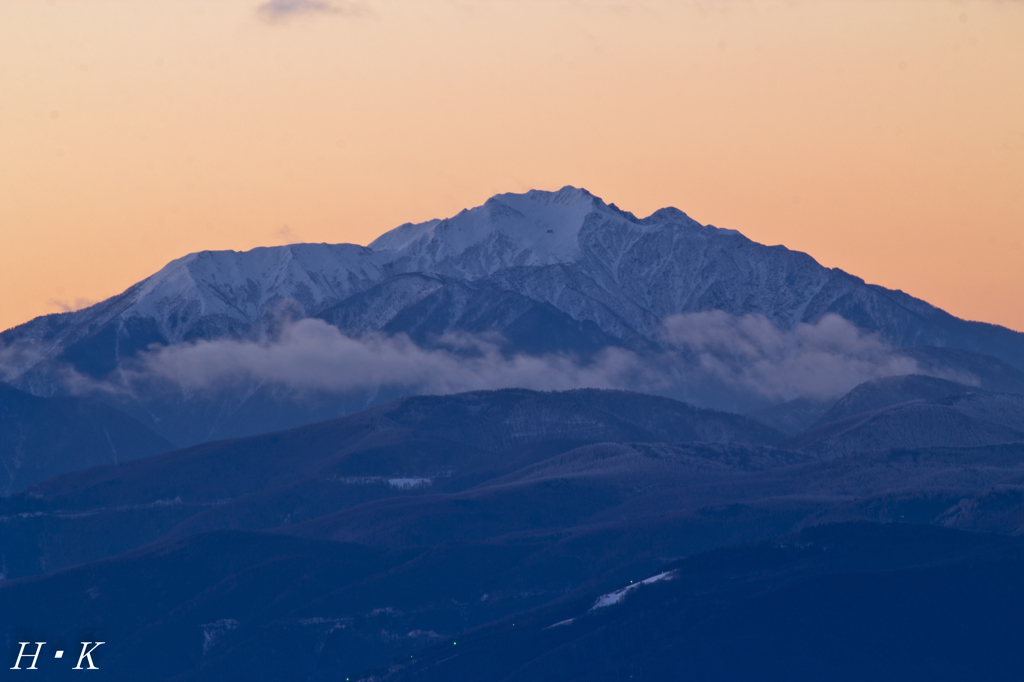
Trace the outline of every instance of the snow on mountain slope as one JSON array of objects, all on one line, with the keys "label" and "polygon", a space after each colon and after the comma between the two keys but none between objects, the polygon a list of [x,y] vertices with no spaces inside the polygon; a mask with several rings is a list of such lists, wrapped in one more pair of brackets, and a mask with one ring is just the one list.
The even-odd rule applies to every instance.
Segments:
[{"label": "snow on mountain slope", "polygon": [[[161,270],[117,296],[90,307],[70,313],[42,316],[0,335],[0,348],[17,349],[20,365],[0,367],[13,380],[43,360],[56,357],[71,362],[79,371],[99,377],[118,367],[121,360],[152,344],[177,344],[185,341],[223,337],[258,338],[273,324],[277,316],[305,317],[332,306],[383,278],[378,257],[371,251],[358,245],[299,244],[278,247],[262,247],[245,252],[209,251],[194,253],[172,261]],[[42,394],[50,393],[36,375],[21,386]]]},{"label": "snow on mountain slope", "polygon": [[477,208],[461,212],[453,218],[397,228],[369,245],[386,260],[388,273],[422,272],[471,281],[493,278],[500,287],[551,304],[578,319],[589,319],[620,337],[632,331],[652,338],[665,316],[688,311],[725,309],[734,314],[766,311],[775,322],[787,328],[800,321],[816,294],[827,286],[831,274],[807,256],[779,248],[769,250],[742,237],[738,232],[701,225],[676,209],[663,209],[641,221],[585,191],[569,187],[554,193],[532,191],[522,195],[500,194]]},{"label": "snow on mountain slope", "polygon": [[407,224],[386,233],[368,246],[388,260],[391,272],[427,272],[473,280],[488,276],[507,267],[550,265],[576,261],[579,256],[579,231],[590,213],[619,213],[585,190],[568,187],[554,193],[533,191],[522,194],[503,194],[490,198],[483,206],[463,211],[449,219],[431,221],[417,225]]},{"label": "snow on mountain slope", "polygon": [[975,391],[977,387],[971,387],[935,377],[916,375],[886,377],[861,384],[844,396],[809,427],[813,428],[861,414],[916,400],[941,400],[945,398]]},{"label": "snow on mountain slope", "polygon": [[[454,217],[397,227],[368,246],[308,244],[192,254],[175,261],[122,294],[82,311],[42,317],[0,334],[0,348],[21,353],[1,368],[7,379],[41,394],[55,391],[47,358],[99,379],[121,367],[123,360],[150,346],[223,338],[259,340],[271,336],[281,320],[317,316],[351,334],[407,333],[419,341],[453,332],[501,334],[512,340],[511,352],[561,352],[585,354],[598,346],[614,344],[642,351],[664,347],[665,321],[675,315],[720,310],[733,316],[763,315],[782,331],[836,314],[894,346],[929,345],[971,349],[1024,368],[1024,335],[1003,328],[960,320],[904,293],[870,285],[840,270],[824,268],[806,254],[755,243],[734,231],[701,225],[677,209],[665,208],[642,220],[580,189],[567,187],[557,191],[499,195]],[[558,343],[534,343],[551,337]]]},{"label": "snow on mountain slope", "polygon": [[1024,396],[982,392],[956,395],[938,400],[914,400],[831,422],[809,430],[789,441],[787,447],[831,457],[847,455],[859,452],[897,448],[956,447],[971,447],[1024,442]]},{"label": "snow on mountain slope", "polygon": [[[930,343],[957,345],[963,334],[933,328],[955,318],[903,293],[869,285],[841,270],[824,268],[806,254],[755,243],[735,231],[701,225],[676,208],[664,208],[642,220],[580,189],[568,187],[553,193],[537,191],[494,196],[482,206],[462,212],[449,219],[399,227],[369,244],[385,261],[386,273],[427,273],[459,280],[482,281],[551,305],[578,320],[588,320],[617,338],[627,340],[634,336],[656,341],[663,320],[673,314],[721,309],[733,315],[763,314],[783,330],[802,322],[813,322],[832,311],[865,329],[878,332],[895,345]],[[983,350],[967,341],[966,347]]]},{"label": "snow on mountain slope", "polygon": [[380,259],[370,250],[355,245],[298,244],[280,247],[265,247],[246,252],[201,252],[173,261],[141,284],[134,296],[135,301],[130,310],[132,315],[158,320],[160,330],[168,342],[175,343],[196,334],[189,334],[193,323],[204,318],[221,318],[248,325],[256,325],[282,301],[297,304],[302,314],[308,315],[366,288],[381,279]]}]

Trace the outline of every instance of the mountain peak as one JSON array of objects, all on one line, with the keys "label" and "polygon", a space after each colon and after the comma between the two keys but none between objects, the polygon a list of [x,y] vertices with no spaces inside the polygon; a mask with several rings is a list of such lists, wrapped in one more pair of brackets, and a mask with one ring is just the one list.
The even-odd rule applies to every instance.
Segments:
[{"label": "mountain peak", "polygon": [[588,215],[596,212],[618,217],[631,216],[609,206],[585,189],[567,186],[557,191],[532,190],[522,194],[508,193],[493,196],[480,206],[462,211],[450,218],[403,225],[383,235],[369,245],[373,251],[386,256],[396,271],[432,271],[454,275],[475,277],[487,275],[502,267],[548,265],[573,261],[579,253],[579,233]]},{"label": "mountain peak", "polygon": [[495,197],[507,197],[522,196],[541,203],[555,203],[597,205],[606,206],[603,201],[584,188],[578,188],[571,185],[567,185],[556,191],[538,190],[530,190],[520,196],[514,193],[504,193]]}]

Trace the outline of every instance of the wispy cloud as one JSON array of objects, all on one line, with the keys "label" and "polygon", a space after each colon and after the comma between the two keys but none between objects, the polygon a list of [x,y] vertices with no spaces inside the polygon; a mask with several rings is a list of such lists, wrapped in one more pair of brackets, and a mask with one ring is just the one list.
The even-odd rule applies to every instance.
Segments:
[{"label": "wispy cloud", "polygon": [[839,315],[827,314],[814,324],[801,323],[791,330],[779,330],[763,315],[732,316],[720,310],[668,317],[664,323],[662,333],[664,341],[689,357],[696,374],[743,391],[775,400],[786,400],[802,397],[821,399],[838,397],[862,382],[886,376],[911,374],[919,371],[916,361],[894,352],[878,335],[863,331]]},{"label": "wispy cloud", "polygon": [[505,357],[493,339],[476,336],[452,336],[441,339],[440,348],[422,348],[404,335],[387,336],[373,333],[356,339],[317,319],[305,319],[286,326],[274,341],[258,342],[226,339],[163,347],[143,355],[130,377],[136,381],[156,378],[175,383],[191,391],[218,390],[229,384],[243,385],[254,379],[298,391],[340,392],[397,388],[420,393],[450,393],[471,390],[511,387],[557,390],[586,386],[610,388],[629,382],[629,377],[644,368],[635,354],[619,349],[606,349],[595,362],[584,365],[565,355]]},{"label": "wispy cloud", "polygon": [[620,388],[671,395],[701,404],[723,407],[758,401],[781,401],[803,396],[821,399],[839,396],[871,378],[920,372],[915,360],[895,353],[878,336],[863,332],[841,317],[830,314],[815,324],[802,324],[790,331],[780,330],[759,314],[738,317],[719,312],[677,315],[666,320],[662,332],[667,351],[644,355],[611,346],[587,362],[566,354],[507,356],[496,339],[478,335],[448,335],[432,348],[422,348],[403,334],[350,337],[321,320],[307,319],[285,325],[277,338],[263,341],[224,339],[157,348],[142,355],[130,374],[131,381],[160,380],[194,393],[247,385],[256,380],[298,392],[394,391],[439,394],[510,387],[555,390],[585,387]]},{"label": "wispy cloud", "polygon": [[72,300],[65,300],[52,298],[48,301],[51,305],[57,308],[62,312],[73,312],[96,304],[99,301],[83,298],[76,298]]},{"label": "wispy cloud", "polygon": [[[664,351],[643,354],[611,346],[585,361],[569,354],[507,355],[501,339],[492,335],[452,334],[439,338],[429,347],[420,346],[404,334],[349,336],[319,318],[283,323],[271,337],[262,340],[216,339],[152,348],[123,363],[120,372],[102,381],[87,378],[68,366],[50,367],[49,376],[71,393],[116,393],[150,395],[165,389],[183,395],[245,393],[260,385],[302,394],[441,394],[512,387],[546,390],[581,388],[618,388],[671,396],[703,406],[739,410],[799,397],[825,399],[838,397],[865,381],[892,375],[928,373],[963,382],[972,378],[925,372],[916,361],[837,315],[827,315],[814,324],[801,324],[790,330],[780,330],[762,315],[734,316],[717,311],[672,316],[665,320],[661,332]],[[35,344],[27,343],[0,347],[0,379],[15,380],[40,360]]]},{"label": "wispy cloud", "polygon": [[269,0],[257,7],[257,13],[266,20],[274,22],[282,21],[294,16],[303,15],[329,14],[342,15],[360,15],[368,13],[368,8],[361,4],[346,2],[333,2],[325,0]]},{"label": "wispy cloud", "polygon": [[38,343],[34,343],[33,340],[18,340],[11,343],[4,343],[0,340],[0,381],[12,382],[20,378],[24,372],[43,359],[44,355]]}]

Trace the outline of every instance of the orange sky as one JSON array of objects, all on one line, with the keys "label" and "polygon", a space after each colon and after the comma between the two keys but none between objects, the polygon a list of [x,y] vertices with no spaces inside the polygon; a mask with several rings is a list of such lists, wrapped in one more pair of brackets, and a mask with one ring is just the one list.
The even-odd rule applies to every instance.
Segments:
[{"label": "orange sky", "polygon": [[781,243],[879,284],[904,290],[958,315],[1024,329],[1024,1],[879,0],[607,2],[540,0],[396,0],[333,4],[335,11],[311,11],[277,19],[242,0],[5,0],[0,5],[0,328],[114,295],[185,252],[309,241],[364,243],[399,223],[449,216],[498,192],[577,185],[640,215],[673,204],[698,220],[736,229],[765,244]]}]

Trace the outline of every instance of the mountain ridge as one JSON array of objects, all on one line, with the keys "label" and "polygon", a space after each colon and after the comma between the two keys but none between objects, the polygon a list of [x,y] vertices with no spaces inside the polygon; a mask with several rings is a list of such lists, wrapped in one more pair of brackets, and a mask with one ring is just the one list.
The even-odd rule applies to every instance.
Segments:
[{"label": "mountain ridge", "polygon": [[[226,339],[255,344],[271,344],[294,320],[321,319],[350,339],[408,336],[419,348],[453,350],[451,344],[497,344],[504,357],[557,355],[584,367],[604,349],[619,348],[643,356],[673,353],[699,367],[703,350],[686,345],[695,333],[704,342],[723,345],[723,338],[712,338],[704,328],[712,312],[742,328],[748,319],[766,320],[778,335],[799,337],[801,330],[838,315],[848,323],[845,333],[866,335],[891,348],[930,346],[981,353],[1024,370],[1024,334],[993,325],[962,320],[902,292],[870,284],[842,270],[820,266],[809,254],[754,242],[735,231],[698,223],[676,208],[663,208],[641,219],[581,189],[566,187],[558,191],[496,195],[482,205],[446,219],[401,225],[367,245],[298,244],[245,251],[202,251],[177,259],[121,294],[83,310],[42,317],[0,333],[0,377],[38,396],[87,391],[95,381],[116,385],[118,406],[180,443],[255,432],[258,419],[242,415],[231,428],[217,426],[256,396],[270,403],[260,411],[285,413],[264,381],[253,380],[227,402],[194,403],[190,387],[182,386],[173,399],[132,381],[133,363],[153,350]],[[722,409],[752,409],[758,405],[729,396],[746,388],[726,387],[726,398],[697,384],[676,396]],[[393,397],[378,385],[318,414],[317,419]],[[931,357],[928,370],[919,370],[913,357],[897,371],[926,373],[964,381]],[[763,329],[741,341],[762,344],[769,362],[775,340],[755,338]],[[193,431],[178,434],[181,410],[189,411]],[[301,409],[274,428],[301,423]]]},{"label": "mountain ridge", "polygon": [[[700,236],[699,247],[722,247],[705,241],[709,238],[728,239],[734,250],[746,248],[789,259],[816,270],[811,295],[783,315],[782,311],[761,311],[775,323],[792,324],[825,312],[819,298],[825,289],[841,285],[828,279],[833,275],[851,285],[862,285],[917,315],[953,316],[901,291],[870,284],[837,268],[824,268],[809,255],[780,246],[768,246],[752,242],[738,232],[698,223],[676,208],[663,208],[640,220],[582,190],[570,187],[557,191],[496,195],[479,207],[464,210],[452,218],[398,226],[364,247],[350,244],[297,244],[240,251],[201,251],[173,260],[162,269],[116,296],[82,310],[43,316],[5,331],[3,336],[22,329],[28,337],[46,338],[30,333],[42,320],[68,322],[80,319],[91,328],[131,310],[139,317],[163,316],[158,330],[171,344],[201,335],[206,329],[189,332],[197,317],[229,317],[240,323],[257,324],[275,302],[293,299],[307,316],[326,310],[328,299],[335,303],[395,275],[413,273],[458,277],[474,281],[490,277],[503,270],[566,265],[582,259],[606,280],[629,285],[618,269],[637,264],[639,255],[629,250],[650,235],[658,236],[661,246],[670,235],[658,228],[689,229],[687,237]],[[668,306],[651,298],[651,312],[662,316],[687,310],[691,301],[681,298]],[[171,304],[196,289],[203,297],[173,310]],[[548,230],[558,229],[553,245],[539,244]],[[498,278],[512,290],[517,289],[515,273]],[[712,288],[690,291],[687,295],[716,294]],[[558,297],[531,288],[539,300]],[[629,232],[608,220],[628,223]],[[1002,326],[960,321],[1010,331]],[[723,309],[700,304],[696,310]],[[767,266],[748,258],[754,268]],[[230,326],[224,332],[239,332]],[[204,308],[196,312],[195,302]]]}]

